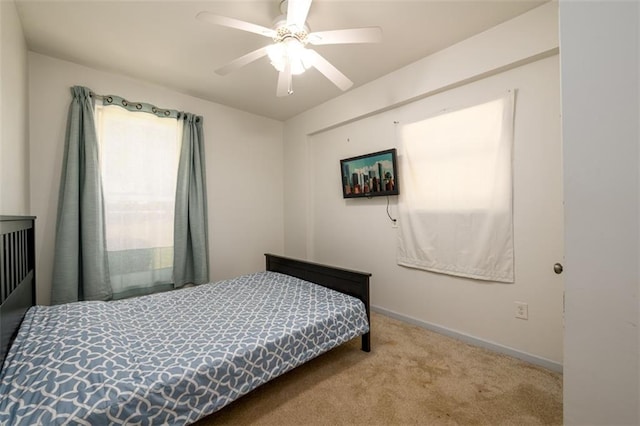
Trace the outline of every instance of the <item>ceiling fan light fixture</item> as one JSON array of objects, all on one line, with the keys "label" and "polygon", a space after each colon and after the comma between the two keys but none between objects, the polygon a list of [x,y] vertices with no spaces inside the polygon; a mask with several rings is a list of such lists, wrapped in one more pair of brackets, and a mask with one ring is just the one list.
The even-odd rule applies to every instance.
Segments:
[{"label": "ceiling fan light fixture", "polygon": [[197,18],[204,21],[272,38],[273,44],[261,47],[234,60],[215,71],[218,75],[225,75],[232,71],[255,61],[265,56],[269,57],[272,65],[279,73],[276,93],[279,97],[292,94],[292,74],[301,74],[307,69],[313,67],[344,92],[353,86],[353,82],[315,50],[306,48],[307,44],[320,45],[352,44],[359,43],[377,43],[381,41],[382,30],[378,27],[353,28],[312,32],[306,23],[312,0],[279,0],[282,15],[276,18],[272,28],[204,11],[198,13]]},{"label": "ceiling fan light fixture", "polygon": [[272,65],[279,72],[283,72],[288,62],[291,67],[291,73],[295,75],[301,74],[307,69],[313,66],[313,57],[300,41],[294,38],[288,38],[280,42],[267,47],[267,53]]}]

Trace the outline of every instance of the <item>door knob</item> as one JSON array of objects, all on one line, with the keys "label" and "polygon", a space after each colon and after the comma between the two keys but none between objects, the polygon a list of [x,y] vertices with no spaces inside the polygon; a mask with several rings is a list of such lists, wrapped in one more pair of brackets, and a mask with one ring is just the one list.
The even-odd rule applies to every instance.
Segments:
[{"label": "door knob", "polygon": [[557,274],[561,274],[563,271],[563,265],[559,263],[555,263],[553,267],[554,272]]}]

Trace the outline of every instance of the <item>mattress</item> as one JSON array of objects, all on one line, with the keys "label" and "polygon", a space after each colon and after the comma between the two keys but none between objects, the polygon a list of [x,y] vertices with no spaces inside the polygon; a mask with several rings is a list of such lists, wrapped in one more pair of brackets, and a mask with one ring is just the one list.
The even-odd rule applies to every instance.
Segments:
[{"label": "mattress", "polygon": [[179,425],[188,424],[216,411],[262,384],[347,341],[368,332],[369,328],[364,304],[356,298],[286,275],[274,272],[261,272],[214,283],[136,298],[109,302],[82,302],[53,306],[34,306],[27,313],[0,373],[0,424],[162,424]]}]

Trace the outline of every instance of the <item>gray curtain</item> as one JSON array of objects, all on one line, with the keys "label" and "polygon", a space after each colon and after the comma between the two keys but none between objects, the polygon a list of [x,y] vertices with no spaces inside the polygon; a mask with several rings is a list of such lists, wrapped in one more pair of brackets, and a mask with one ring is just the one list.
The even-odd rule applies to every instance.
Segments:
[{"label": "gray curtain", "polygon": [[182,145],[178,173],[175,214],[174,239],[174,286],[179,287],[189,283],[200,284],[209,282],[209,268],[206,187],[205,164],[203,130],[203,121],[202,117],[187,113],[183,113],[184,123]]},{"label": "gray curtain", "polygon": [[52,303],[56,304],[82,300],[107,300],[112,297],[107,260],[104,215],[104,206],[98,155],[97,137],[94,121],[94,108],[90,90],[84,87],[74,86],[72,90],[72,100],[68,114],[64,155],[59,195],[55,243],[52,291]]}]

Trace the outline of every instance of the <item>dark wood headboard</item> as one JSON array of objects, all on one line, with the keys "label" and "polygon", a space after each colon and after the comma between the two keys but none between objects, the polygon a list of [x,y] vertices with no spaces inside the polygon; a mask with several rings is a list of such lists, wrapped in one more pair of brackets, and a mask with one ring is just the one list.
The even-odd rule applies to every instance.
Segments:
[{"label": "dark wood headboard", "polygon": [[[289,275],[324,286],[360,299],[365,305],[368,320],[370,325],[370,292],[369,287],[371,274],[369,273],[351,270],[305,261],[273,255],[274,254],[265,254],[266,260],[266,270],[271,271],[278,272]],[[370,352],[370,332],[362,336],[362,351]]]},{"label": "dark wood headboard", "polygon": [[0,365],[2,365],[11,343],[17,332],[27,310],[35,304],[35,217],[29,216],[0,216]]}]

